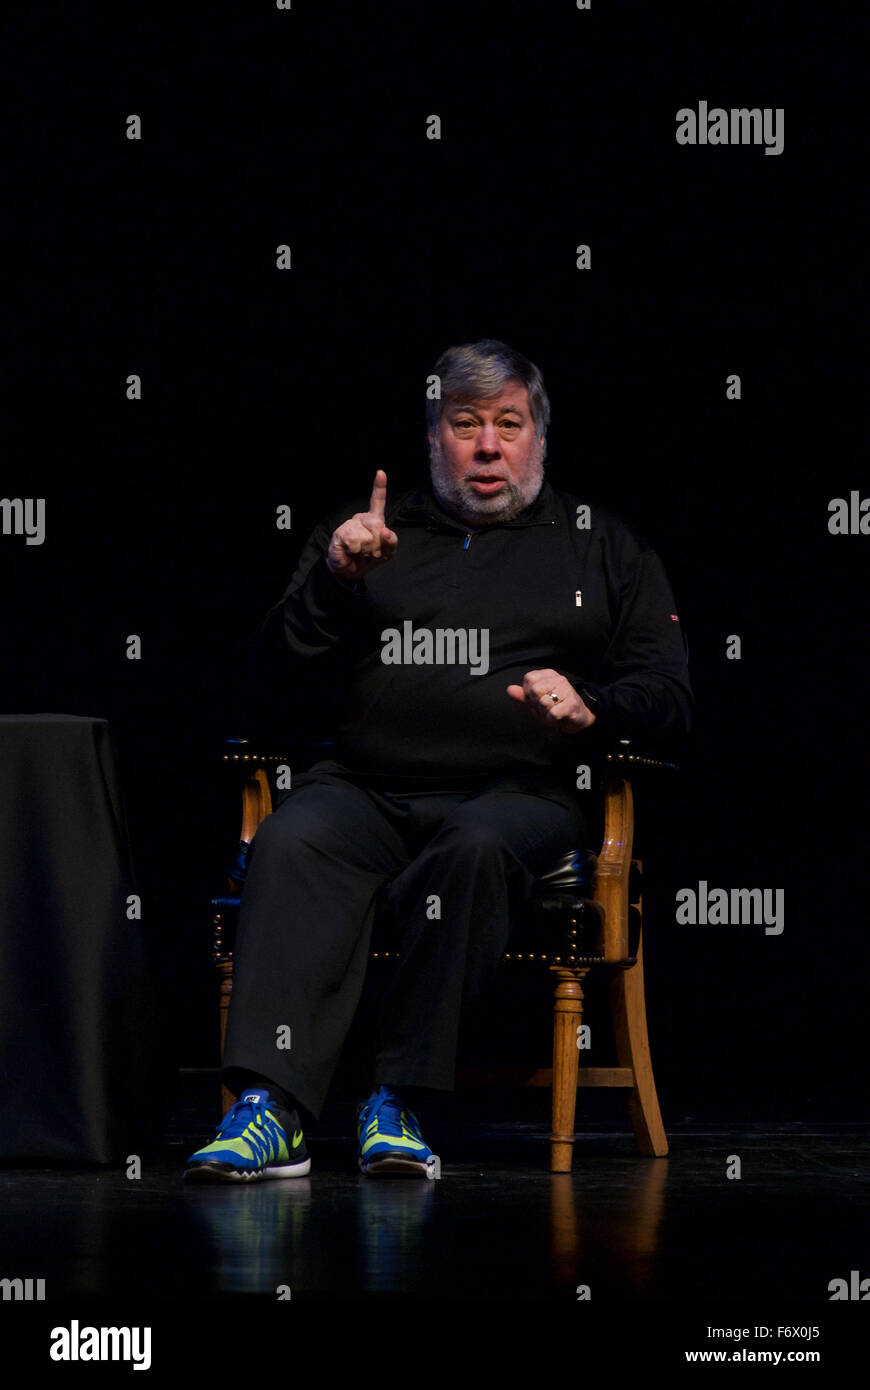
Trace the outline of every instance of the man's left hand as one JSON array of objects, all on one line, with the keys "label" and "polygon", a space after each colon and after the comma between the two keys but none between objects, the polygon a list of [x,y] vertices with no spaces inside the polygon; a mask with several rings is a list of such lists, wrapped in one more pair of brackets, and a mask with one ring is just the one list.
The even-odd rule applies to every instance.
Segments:
[{"label": "man's left hand", "polygon": [[[572,734],[590,726],[595,722],[596,716],[588,707],[567,679],[552,669],[532,670],[524,675],[522,686],[510,684],[506,689],[511,698],[526,704],[531,713],[541,722],[557,729],[564,734]],[[554,702],[550,695],[558,695],[558,702]]]}]

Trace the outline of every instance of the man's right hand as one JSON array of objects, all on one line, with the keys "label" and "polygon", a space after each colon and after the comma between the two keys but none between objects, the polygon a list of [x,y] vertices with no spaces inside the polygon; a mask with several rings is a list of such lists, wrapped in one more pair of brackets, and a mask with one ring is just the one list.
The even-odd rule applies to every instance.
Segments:
[{"label": "man's right hand", "polygon": [[368,511],[356,514],[337,528],[331,538],[327,555],[327,563],[332,573],[342,582],[352,585],[364,577],[370,570],[392,558],[397,548],[398,536],[385,525],[387,476],[384,470],[377,469]]}]

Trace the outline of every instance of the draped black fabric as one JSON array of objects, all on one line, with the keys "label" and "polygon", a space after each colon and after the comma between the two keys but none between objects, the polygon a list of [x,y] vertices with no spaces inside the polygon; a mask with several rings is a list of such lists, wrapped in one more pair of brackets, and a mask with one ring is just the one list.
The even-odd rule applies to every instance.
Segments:
[{"label": "draped black fabric", "polygon": [[14,1159],[48,1158],[99,1164],[119,1161],[151,1140],[146,1100],[154,1024],[149,999],[152,983],[143,921],[128,918],[128,896],[138,893],[111,731],[105,719],[58,714],[0,715],[0,1041],[0,1157]]}]

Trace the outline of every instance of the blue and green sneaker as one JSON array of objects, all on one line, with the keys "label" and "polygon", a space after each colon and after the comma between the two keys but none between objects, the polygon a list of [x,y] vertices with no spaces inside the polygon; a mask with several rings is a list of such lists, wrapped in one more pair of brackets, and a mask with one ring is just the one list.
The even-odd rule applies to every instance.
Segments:
[{"label": "blue and green sneaker", "polygon": [[440,1160],[424,1142],[416,1115],[404,1105],[399,1095],[387,1086],[382,1085],[357,1107],[358,1164],[363,1173],[369,1175],[392,1174],[408,1174],[430,1178],[440,1177]]},{"label": "blue and green sneaker", "polygon": [[274,1109],[269,1108],[270,1096],[267,1090],[245,1091],[216,1128],[216,1139],[189,1157],[184,1175],[185,1180],[245,1182],[263,1179],[304,1176],[309,1173],[311,1165],[296,1109],[286,1119],[286,1125],[279,1122]]}]

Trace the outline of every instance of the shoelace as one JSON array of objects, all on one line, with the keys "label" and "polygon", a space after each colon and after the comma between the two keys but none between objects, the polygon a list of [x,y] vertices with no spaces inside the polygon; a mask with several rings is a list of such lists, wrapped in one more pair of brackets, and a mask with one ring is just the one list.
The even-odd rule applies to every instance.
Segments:
[{"label": "shoelace", "polygon": [[268,1117],[265,1102],[246,1102],[238,1101],[223,1119],[217,1128],[217,1135],[228,1138],[241,1137],[249,1124],[253,1123],[257,1124],[258,1128],[264,1126]]},{"label": "shoelace", "polygon": [[375,1100],[364,1107],[361,1117],[363,1127],[367,1129],[374,1117],[381,1114],[401,1131],[402,1125],[402,1114],[406,1116],[406,1125],[410,1133],[422,1142],[419,1122],[415,1114],[402,1104],[385,1086],[381,1086]]},{"label": "shoelace", "polygon": [[[217,1129],[217,1135],[221,1138],[232,1138],[243,1137],[259,1162],[267,1161],[278,1151],[278,1135],[266,1124],[269,1119],[276,1126],[277,1121],[268,1113],[264,1102],[239,1101],[226,1115]],[[245,1133],[250,1125],[254,1127],[252,1133]]]}]

